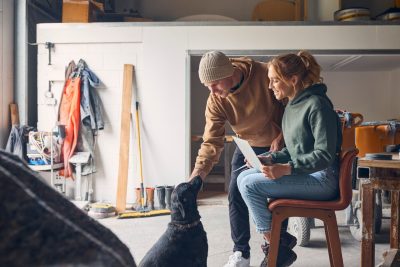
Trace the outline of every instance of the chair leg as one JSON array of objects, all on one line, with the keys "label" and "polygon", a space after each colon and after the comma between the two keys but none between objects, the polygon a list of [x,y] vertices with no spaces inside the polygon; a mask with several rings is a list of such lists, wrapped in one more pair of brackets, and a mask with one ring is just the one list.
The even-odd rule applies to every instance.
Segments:
[{"label": "chair leg", "polygon": [[327,241],[330,261],[332,267],[343,267],[343,261],[341,249],[341,245],[339,235],[337,223],[336,218],[334,211],[330,211],[327,215],[324,221],[326,237]]},{"label": "chair leg", "polygon": [[331,244],[331,240],[330,242],[328,228],[325,221],[324,222],[324,227],[326,238],[326,243],[327,245],[329,258],[330,262],[330,266],[334,266],[332,255],[331,250],[332,252]]},{"label": "chair leg", "polygon": [[276,267],[277,263],[278,255],[278,251],[280,240],[281,225],[283,220],[287,218],[278,210],[277,210],[273,212],[272,217],[271,233],[271,237],[268,255],[268,267]]}]

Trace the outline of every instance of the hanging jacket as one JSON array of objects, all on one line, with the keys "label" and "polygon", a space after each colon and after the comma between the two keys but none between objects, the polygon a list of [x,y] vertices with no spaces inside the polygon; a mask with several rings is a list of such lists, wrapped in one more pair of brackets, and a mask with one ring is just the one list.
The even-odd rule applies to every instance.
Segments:
[{"label": "hanging jacket", "polygon": [[76,150],[81,151],[90,152],[91,157],[90,164],[86,164],[82,166],[82,175],[86,175],[96,171],[93,158],[94,160],[95,139],[99,130],[104,130],[104,124],[102,106],[100,98],[97,92],[97,88],[100,84],[100,80],[87,66],[85,62],[81,59],[79,63],[85,65],[82,71],[80,111],[81,115],[81,122],[79,138]]},{"label": "hanging jacket", "polygon": [[104,122],[102,114],[102,108],[100,99],[95,87],[99,87],[100,82],[99,78],[87,67],[83,60],[78,61],[85,66],[82,71],[81,97],[80,103],[81,105],[81,119],[84,124],[90,126],[94,132],[104,129]]},{"label": "hanging jacket", "polygon": [[70,177],[72,173],[71,167],[69,163],[69,160],[72,156],[75,150],[78,138],[80,122],[80,99],[81,91],[80,93],[81,76],[84,65],[78,63],[77,67],[67,80],[64,87],[60,105],[59,123],[62,125],[65,125],[65,133],[66,135],[62,147],[62,156],[64,163],[64,170],[60,173],[65,177]]}]

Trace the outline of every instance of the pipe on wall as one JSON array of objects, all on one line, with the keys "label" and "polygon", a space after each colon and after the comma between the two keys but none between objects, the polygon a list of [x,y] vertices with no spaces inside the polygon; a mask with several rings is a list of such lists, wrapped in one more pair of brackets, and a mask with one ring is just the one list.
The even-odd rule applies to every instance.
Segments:
[{"label": "pipe on wall", "polygon": [[4,148],[9,134],[10,126],[10,116],[9,105],[13,100],[13,92],[14,56],[14,38],[13,40],[14,32],[14,0],[0,0],[0,148]]}]

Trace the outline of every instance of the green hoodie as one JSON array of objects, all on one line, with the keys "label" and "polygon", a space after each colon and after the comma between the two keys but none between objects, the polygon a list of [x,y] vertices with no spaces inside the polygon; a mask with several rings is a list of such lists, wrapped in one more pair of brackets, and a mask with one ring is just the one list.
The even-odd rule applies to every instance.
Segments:
[{"label": "green hoodie", "polygon": [[292,168],[292,174],[307,174],[319,171],[325,169],[333,164],[340,150],[342,141],[342,135],[339,118],[333,108],[333,104],[326,94],[327,90],[326,85],[321,83],[312,85],[301,92],[293,99],[289,101],[285,109],[282,122],[282,128],[286,147],[278,152],[272,153],[272,158],[275,163],[289,163]]}]

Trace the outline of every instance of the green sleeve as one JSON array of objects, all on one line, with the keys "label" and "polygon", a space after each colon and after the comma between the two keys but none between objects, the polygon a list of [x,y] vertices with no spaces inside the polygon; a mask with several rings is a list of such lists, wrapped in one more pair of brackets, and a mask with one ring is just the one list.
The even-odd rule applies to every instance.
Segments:
[{"label": "green sleeve", "polygon": [[274,163],[286,163],[290,161],[291,159],[290,155],[286,147],[285,147],[280,151],[271,153],[272,158]]}]

